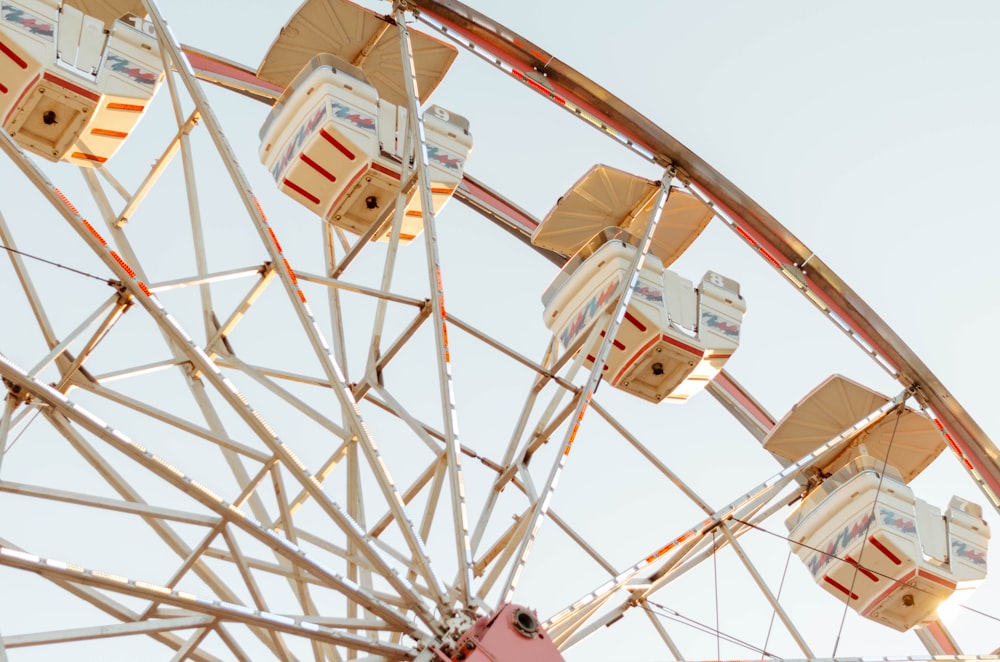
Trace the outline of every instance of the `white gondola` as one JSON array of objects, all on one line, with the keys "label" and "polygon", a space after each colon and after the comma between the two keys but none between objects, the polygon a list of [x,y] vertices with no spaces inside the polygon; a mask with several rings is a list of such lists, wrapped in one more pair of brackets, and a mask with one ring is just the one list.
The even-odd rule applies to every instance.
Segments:
[{"label": "white gondola", "polygon": [[[739,333],[746,308],[737,282],[713,272],[706,273],[698,287],[666,268],[697,237],[711,216],[711,211],[692,196],[672,190],[604,368],[604,381],[651,402],[684,401],[701,390],[716,376],[739,345]],[[629,230],[646,224],[659,185],[605,166],[596,166],[571,188],[537,229],[532,240],[538,246],[565,253],[576,251],[543,295],[544,321],[565,349],[583,339],[584,364],[592,366],[609,312],[629,282],[627,273],[639,241]],[[610,224],[620,226],[592,232]]]},{"label": "white gondola", "polygon": [[[310,2],[302,6],[270,50],[257,74],[286,88],[260,131],[260,157],[281,191],[336,226],[358,235],[368,233],[394,203],[406,183],[401,180],[402,164],[413,157],[415,145],[404,146],[407,121],[406,97],[400,95],[401,76],[398,47],[394,47],[395,66],[374,66],[385,63],[385,23],[382,17],[346,1],[316,9]],[[472,144],[467,120],[436,105],[422,112],[434,213],[451,198],[461,179]],[[433,90],[454,58],[454,48],[421,35],[421,56],[431,61],[426,70],[418,64],[417,78]],[[422,206],[416,187],[406,187],[400,240],[404,245],[419,236],[423,228]],[[316,24],[330,19],[330,11],[336,20],[360,26],[359,34],[348,39],[341,30],[323,31]],[[372,239],[388,239],[391,227],[386,222]],[[301,53],[310,48],[321,54],[302,64]],[[293,78],[286,73],[296,66]],[[298,34],[293,40],[283,35]]]},{"label": "white gondola", "polygon": [[[944,512],[916,497],[908,484],[943,448],[943,440],[934,423],[917,411],[906,410],[862,432],[847,450],[813,468],[816,475],[825,478],[786,519],[791,545],[818,585],[868,618],[902,632],[932,617],[939,604],[959,589],[971,588],[986,578],[986,554],[990,532],[979,505],[954,497]],[[887,399],[843,377],[833,376],[806,397],[771,431],[764,443],[766,449],[793,461],[798,459],[884,403]]]},{"label": "white gondola", "polygon": [[163,80],[163,67],[151,29],[136,16],[125,16],[124,8],[135,3],[122,3],[122,13],[114,12],[121,20],[85,14],[75,3],[62,3],[55,0],[4,0],[0,17],[0,116],[5,130],[25,149],[52,161],[64,161],[93,168],[109,160],[131,133]]}]

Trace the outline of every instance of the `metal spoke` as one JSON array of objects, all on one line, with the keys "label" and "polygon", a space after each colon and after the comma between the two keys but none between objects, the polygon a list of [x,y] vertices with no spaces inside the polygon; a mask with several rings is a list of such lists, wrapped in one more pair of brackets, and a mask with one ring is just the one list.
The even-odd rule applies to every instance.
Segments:
[{"label": "metal spoke", "polygon": [[468,606],[471,602],[472,568],[473,564],[464,484],[461,465],[461,446],[458,434],[458,425],[448,337],[443,278],[434,214],[426,141],[422,116],[419,106],[415,63],[409,32],[406,26],[406,12],[403,4],[397,2],[394,7],[395,20],[398,30],[402,61],[404,83],[408,99],[408,132],[412,138],[406,142],[415,146],[415,170],[419,181],[418,192],[420,197],[434,324],[435,346],[445,439],[456,551],[459,567],[456,589],[461,602]]},{"label": "metal spoke", "polygon": [[602,376],[602,370],[627,307],[650,246],[654,232],[668,198],[673,171],[669,169],[660,184],[655,205],[642,237],[640,248],[636,251],[626,272],[625,285],[615,306],[609,322],[604,330],[604,337],[594,358],[594,364],[586,383],[577,395],[574,414],[559,449],[558,455],[539,494],[539,500],[534,503],[526,535],[521,542],[513,565],[501,593],[501,604],[511,602],[516,585],[541,526],[546,516],[560,475],[565,465],[583,418]]}]

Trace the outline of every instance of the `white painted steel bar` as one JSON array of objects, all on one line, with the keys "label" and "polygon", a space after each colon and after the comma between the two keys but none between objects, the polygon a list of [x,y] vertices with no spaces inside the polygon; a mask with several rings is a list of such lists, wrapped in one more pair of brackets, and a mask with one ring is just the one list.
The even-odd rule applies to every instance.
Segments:
[{"label": "white painted steel bar", "polygon": [[241,443],[225,434],[215,434],[211,430],[196,425],[189,421],[157,408],[149,404],[98,384],[87,381],[79,384],[78,388],[88,391],[100,397],[133,410],[150,418],[167,424],[179,430],[205,440],[226,450],[231,451],[259,463],[267,463],[272,461],[274,456]]},{"label": "white painted steel bar", "polygon": [[[255,571],[262,572],[283,580],[300,578],[295,575],[292,565],[281,564],[255,557],[244,555],[244,560],[248,567]],[[325,539],[302,531],[300,535],[300,539],[344,559],[348,558],[346,550],[331,544]],[[209,548],[205,553],[205,557],[216,559],[235,564],[236,560],[231,552],[215,548]],[[405,610],[405,606],[397,596],[391,594],[374,591],[368,591],[385,603]],[[322,580],[308,575],[301,575],[301,581],[320,587],[326,586]],[[383,628],[398,631],[396,627],[383,622]],[[367,558],[359,556],[355,559],[361,564],[367,563]]]},{"label": "white painted steel bar", "polygon": [[170,163],[180,146],[181,137],[189,133],[197,125],[199,118],[198,111],[194,110],[165,149],[163,153],[154,163],[146,177],[140,184],[133,195],[129,198],[114,222],[118,227],[122,227],[128,222],[138,206],[155,184],[166,167]]},{"label": "white painted steel bar", "polygon": [[[364,532],[331,500],[290,449],[218,369],[150,292],[143,281],[136,278],[135,272],[124,259],[109,247],[101,235],[84,219],[64,195],[50,183],[5,131],[0,130],[0,147],[36,186],[57,212],[61,213],[70,225],[132,294],[178,350],[182,351],[195,368],[213,385],[232,408],[254,432],[286,465],[303,485],[313,492],[313,496],[331,519],[350,536],[364,540]],[[410,596],[414,611],[433,630],[441,629],[439,623],[404,580],[385,562],[375,548],[365,545],[362,549],[371,555],[388,580],[401,594]],[[351,399],[345,383],[341,388],[333,388],[339,395]],[[315,332],[314,338],[318,338],[318,329],[309,314],[309,328]],[[426,560],[426,553],[419,555]],[[296,308],[301,312],[308,313],[301,308]],[[166,34],[165,28],[158,33]],[[279,270],[287,275],[287,270]]]},{"label": "white painted steel bar", "polygon": [[223,621],[229,621],[328,642],[337,645],[352,646],[358,649],[389,656],[393,659],[414,659],[414,651],[407,647],[360,637],[316,625],[310,622],[273,613],[254,610],[241,605],[203,598],[193,594],[142,581],[119,576],[92,569],[87,569],[57,560],[44,558],[0,546],[0,565],[34,572],[45,577],[55,577],[82,584],[144,599],[153,599],[199,614],[204,614]]},{"label": "white painted steel bar", "polygon": [[[56,346],[59,340],[50,322],[22,258],[20,254],[10,251],[6,251],[32,311],[46,344],[50,349]],[[4,246],[17,250],[17,245],[2,213],[0,213],[0,239]],[[0,126],[0,140],[9,140],[9,135]]]},{"label": "white painted steel bar", "polygon": [[[233,560],[255,607],[259,611],[270,611],[258,584],[255,579],[235,538],[228,529],[222,528],[221,533],[232,555]],[[272,633],[273,650],[281,655],[283,659],[289,659],[290,655],[286,644],[276,633]]]},{"label": "white painted steel bar", "polygon": [[495,584],[500,581],[505,568],[520,546],[516,543],[522,540],[528,535],[529,531],[527,527],[530,522],[531,509],[521,514],[513,525],[484,556],[484,561],[487,557],[493,561],[493,567],[479,583],[477,595],[480,599],[485,600]]},{"label": "white painted steel bar", "polygon": [[40,499],[50,500],[99,509],[136,515],[201,526],[215,527],[221,520],[217,517],[171,508],[167,508],[144,503],[124,501],[70,491],[3,480],[0,484],[0,492]]},{"label": "white painted steel bar", "polygon": [[[76,597],[112,617],[124,622],[134,622],[138,617],[138,613],[126,607],[103,592],[96,589],[56,578],[47,578],[51,583],[67,593]],[[183,645],[183,640],[170,633],[149,633],[150,638],[169,647],[174,650],[180,649]],[[203,651],[195,651],[191,657],[199,662],[223,662],[219,658]],[[178,614],[158,614],[157,618],[187,617],[187,613],[177,610]],[[7,547],[20,551],[25,551],[7,541],[0,536],[0,546]],[[2,639],[0,639],[0,647],[2,647]]]},{"label": "white painted steel bar", "polygon": [[[714,549],[710,549],[708,536],[702,536],[697,545],[686,551],[676,551],[672,557],[645,579],[644,597],[648,597],[676,578],[697,567],[716,553]],[[788,505],[781,498],[781,493],[774,493],[770,503],[751,503],[744,509],[750,512],[737,511],[726,521],[730,521],[732,534],[738,539]],[[726,546],[726,541],[718,541],[717,547],[721,548]]]},{"label": "white painted steel bar", "polygon": [[643,603],[643,610],[651,622],[654,628],[673,655],[675,660],[682,660],[686,659],[674,642],[672,637],[670,637],[666,629],[657,617],[656,614]]},{"label": "white painted steel bar", "polygon": [[618,572],[607,559],[606,559],[572,527],[564,520],[551,508],[549,512],[549,517],[553,522],[557,526],[575,543],[603,569],[610,575],[613,576]]},{"label": "white painted steel bar", "polygon": [[422,307],[418,313],[405,328],[401,330],[397,337],[392,343],[377,359],[372,367],[366,370],[366,374],[363,379],[354,386],[354,395],[357,400],[362,400],[372,387],[380,383],[379,376],[391,360],[403,349],[406,344],[417,332],[424,323],[431,315],[431,307],[427,305]]},{"label": "white painted steel bar", "polygon": [[[201,542],[192,548],[179,567],[165,584],[168,588],[174,588],[189,571],[202,561],[202,557],[213,541],[226,530],[226,523],[225,519],[220,519],[202,538]],[[273,472],[274,465],[269,464],[262,467],[253,479],[240,481],[242,489],[238,497],[229,504],[230,509],[241,509],[250,497],[256,493],[259,484],[267,474]],[[143,616],[147,616],[155,607],[155,603],[149,606]],[[294,538],[289,541],[295,544]]]},{"label": "white painted steel bar", "polygon": [[595,400],[592,404],[595,411],[617,431],[624,439],[638,451],[640,455],[663,475],[700,509],[710,516],[715,511],[708,505],[707,501],[702,498],[658,457],[622,424],[606,409]]},{"label": "white painted steel bar", "polygon": [[[351,441],[344,441],[319,468],[314,474],[320,482],[325,481],[331,472],[335,469],[338,464],[347,454],[350,447]],[[309,499],[309,493],[303,489],[297,496],[289,501],[290,512],[293,514]],[[364,525],[359,520],[359,526]]]},{"label": "white painted steel bar", "polygon": [[346,439],[350,437],[349,431],[342,427],[320,411],[278,384],[273,380],[260,368],[247,363],[234,355],[227,358],[226,363],[236,368],[312,420],[329,431],[340,439]]},{"label": "white painted steel bar", "polygon": [[90,382],[90,375],[84,371],[84,379],[78,378],[78,372],[83,370],[83,364],[90,356],[97,346],[131,306],[131,297],[122,296],[116,305],[101,322],[90,338],[73,358],[68,366],[61,368],[62,376],[56,385],[56,390],[65,391],[71,383]]},{"label": "white painted steel bar", "polygon": [[383,298],[389,301],[414,306],[420,308],[424,307],[424,300],[391,293],[385,293],[376,288],[367,287],[345,281],[311,273],[306,271],[296,271],[296,276],[299,281],[315,283],[328,287],[370,296],[374,298]]},{"label": "white painted steel bar", "polygon": [[[553,616],[543,625],[548,628],[558,624],[594,600],[620,589],[646,569],[669,553],[694,539],[700,539],[721,522],[732,517],[739,512],[760,503],[792,480],[801,472],[841,448],[846,442],[884,418],[900,407],[910,395],[909,391],[904,391],[820,446],[796,462],[784,468],[750,491],[718,510],[710,517],[695,525],[660,548],[620,573],[615,577]],[[650,579],[654,581],[659,578],[654,574]]]},{"label": "white painted steel bar", "polygon": [[[530,415],[529,407],[542,389],[552,380],[564,389],[556,393],[538,421],[530,438],[526,440],[523,451],[515,459],[510,445],[504,459],[505,469],[495,481],[487,507],[491,507],[496,493],[502,490],[517,473],[524,473],[526,462],[541,445],[547,442],[552,432],[568,414],[574,403],[571,401],[560,414],[558,420],[554,420],[555,411],[566,392],[579,393],[579,389],[571,381],[582,366],[588,354],[579,351],[590,338],[590,334],[580,334],[566,350],[558,355],[552,363],[538,370],[538,376],[528,396],[520,418],[511,439],[511,445],[519,438]],[[600,315],[593,328],[602,327],[613,319],[613,313]],[[558,340],[552,337],[546,355],[547,359],[557,354]],[[571,365],[562,377],[556,374],[568,363]],[[480,527],[484,524],[481,518]]]},{"label": "white painted steel bar", "polygon": [[38,375],[59,357],[91,326],[102,316],[108,316],[116,307],[120,308],[122,305],[119,293],[113,293],[105,303],[96,309],[54,347],[29,370],[29,374],[33,377]]},{"label": "white painted steel bar", "polygon": [[17,397],[14,393],[8,392],[4,398],[4,404],[2,416],[0,419],[0,477],[2,474],[3,460],[9,448],[8,437],[11,427],[11,421],[13,413],[21,401]]},{"label": "white painted steel bar", "polygon": [[251,277],[258,278],[269,269],[274,269],[271,265],[265,264],[251,267],[238,268],[219,272],[214,272],[196,276],[186,276],[182,278],[148,284],[148,289],[154,293],[158,293],[179,288],[224,282],[231,280]]},{"label": "white painted steel bar", "polygon": [[615,597],[615,593],[608,593],[593,601],[575,613],[572,620],[562,623],[558,626],[546,630],[549,634],[551,641],[563,652],[601,628],[609,627],[620,620],[624,613],[639,602],[630,594],[627,600],[617,607],[598,616],[599,611]]},{"label": "white painted steel bar", "polygon": [[170,360],[164,360],[150,363],[127,367],[122,369],[96,375],[95,378],[100,384],[104,384],[115,381],[135,377],[179,367],[187,361],[181,357]]},{"label": "white painted steel bar", "polygon": [[[524,441],[524,448],[519,451],[520,442],[537,400],[542,390],[551,380],[548,372],[540,371],[534,379],[509,440],[502,461],[504,469],[495,479],[491,489],[483,506],[473,539],[476,550],[479,546],[500,493],[519,471],[523,467],[528,446],[532,441],[541,437],[544,427],[549,425],[560,403],[568,392],[579,393],[578,389],[568,382],[574,377],[582,365],[585,357],[583,352],[577,352],[572,361],[571,366],[564,377],[569,388],[558,390],[552,397],[538,420],[530,437]],[[548,356],[552,355],[556,348],[556,341],[554,337],[550,342]],[[563,354],[564,358],[572,356],[568,351]],[[567,407],[572,406],[572,400]]]},{"label": "white painted steel bar", "polygon": [[804,655],[809,659],[815,656],[805,639],[796,627],[785,610],[765,582],[754,564],[750,559],[741,545],[731,531],[729,526],[725,521],[718,528],[722,531],[728,543],[733,549],[774,611],[782,622]]},{"label": "white painted steel bar", "polygon": [[[129,484],[117,470],[111,466],[107,457],[97,451],[67,419],[57,413],[47,413],[47,417],[57,432],[63,435],[77,453],[104,478],[108,485],[125,499],[142,505],[146,504],[139,492]],[[161,538],[171,551],[181,558],[187,557],[191,549],[183,539],[167,522],[157,518],[144,517],[144,521]],[[197,563],[194,569],[200,579],[223,600],[237,603],[239,599],[216,573],[204,563]],[[108,613],[125,620],[138,620],[139,614],[120,608],[112,608],[102,599],[85,592],[76,594]],[[70,585],[59,584],[66,590],[74,592]],[[0,540],[0,544],[12,546],[8,543]],[[254,628],[254,633],[260,635],[260,631]]]},{"label": "white painted steel bar", "polygon": [[[340,435],[342,442],[317,472],[319,479],[325,482],[326,478],[341,459],[347,456],[346,513],[364,530],[367,526],[361,491],[359,450],[354,435]],[[332,349],[338,363],[345,371],[345,378],[350,377],[347,372],[349,364],[344,323],[345,317],[340,290],[334,287],[327,287],[326,294],[328,302]],[[348,539],[346,552],[343,557],[345,561],[347,578],[367,590],[372,590],[371,574],[357,561],[360,554],[354,541]],[[337,246],[333,224],[323,222],[320,227],[322,240],[325,273],[336,279]],[[303,491],[293,499],[287,501],[286,506],[289,518],[308,500],[308,494]],[[346,615],[357,620],[364,612],[358,604],[349,601],[346,606]],[[360,253],[361,248],[367,243],[368,237],[359,238],[354,248]],[[297,584],[304,590],[306,585],[300,574],[296,573]],[[341,408],[341,419],[347,421],[349,414]],[[349,660],[357,657],[357,651],[348,651]],[[320,662],[319,651],[313,651]],[[338,654],[333,662],[339,662]],[[367,632],[359,634],[372,636]]]},{"label": "white painted steel bar", "polygon": [[[400,177],[408,182],[397,193],[395,202],[392,206],[393,212],[389,239],[379,288],[381,292],[388,294],[390,290],[400,245],[401,229],[405,213],[407,194],[417,180],[416,164],[412,164],[405,157],[400,166]],[[364,378],[366,382],[381,382],[381,345],[388,304],[387,298],[378,298]],[[413,148],[412,142],[413,136],[411,131],[407,130],[403,132],[402,154],[409,154]],[[334,278],[348,264],[347,259],[353,257],[349,254],[333,274]],[[382,226],[386,212],[383,211],[377,224]],[[355,388],[355,397],[360,399],[359,391]],[[361,237],[355,247],[365,238]],[[375,229],[374,224],[370,231]]]},{"label": "white painted steel bar", "polygon": [[207,625],[216,620],[211,616],[188,616],[90,627],[65,629],[60,630],[2,637],[2,644],[10,649],[24,647],[135,635],[166,632],[177,630],[190,629]]},{"label": "white painted steel bar", "polygon": [[[421,7],[419,18],[491,64],[507,72],[537,93],[653,163],[676,166],[681,179],[690,183],[733,221],[732,229],[746,239],[758,255],[794,284],[801,281],[818,301],[832,310],[828,318],[863,341],[868,355],[891,373],[904,388],[917,388],[953,440],[952,447],[992,505],[1000,512],[1000,450],[938,378],[879,315],[815,253],[770,214],[700,157],[619,98],[515,32],[455,0],[410,0],[411,4]],[[535,71],[544,74],[545,86],[530,78]]]},{"label": "white painted steel bar", "polygon": [[[573,389],[573,385],[555,373],[572,355],[567,354],[560,358],[560,362],[556,366],[551,365],[547,367],[527,357],[520,353],[452,314],[449,314],[449,320],[453,326],[466,332],[471,336],[496,350],[520,364],[549,379],[561,384],[564,388]],[[546,352],[547,357],[552,354],[551,349]]]},{"label": "white painted steel bar", "polygon": [[[440,451],[438,455],[429,464],[413,481],[408,489],[404,491],[403,496],[404,500],[408,503],[412,501],[436,475],[436,469],[440,462],[443,451]],[[391,524],[391,518],[387,513],[373,525],[368,533],[374,537],[379,537],[384,530]]]},{"label": "white painted steel bar", "polygon": [[558,452],[558,457],[552,466],[540,493],[540,500],[535,503],[531,513],[527,533],[520,545],[507,579],[501,591],[500,605],[512,602],[517,583],[548,510],[558,482],[587,409],[595,391],[603,376],[603,369],[629,302],[651,244],[652,238],[668,198],[673,170],[667,169],[656,192],[656,203],[645,228],[639,246],[631,260],[624,279],[624,285],[594,359],[594,363],[587,380],[577,397],[575,412]]},{"label": "white painted steel bar", "polygon": [[[500,472],[486,498],[472,538],[473,551],[478,550],[480,543],[504,485],[513,478],[515,470],[514,460],[522,434],[537,400],[542,390],[552,376],[540,366],[529,362],[528,365],[534,368],[537,374],[529,391],[519,417],[515,424],[514,429],[508,441],[504,455],[501,461],[504,468]],[[550,358],[557,347],[554,337],[550,342],[545,357]],[[539,425],[551,415],[551,411],[542,415]],[[548,410],[554,410],[556,403],[555,397],[548,406]],[[582,361],[580,357],[571,373],[575,375],[575,371]],[[474,337],[482,339],[481,335],[473,333]],[[569,390],[575,389],[571,384],[567,384]],[[502,475],[509,471],[509,475],[506,479]]]},{"label": "white painted steel bar", "polygon": [[397,1],[393,5],[400,43],[403,79],[408,99],[408,132],[414,137],[406,142],[414,145],[415,169],[419,181],[418,192],[420,197],[434,325],[435,346],[445,439],[454,534],[458,570],[456,588],[461,602],[471,609],[473,565],[465,490],[461,466],[461,450],[448,337],[442,269],[440,259],[423,119],[419,106],[419,96],[413,50],[406,22],[405,3]]},{"label": "white painted steel bar", "polygon": [[378,600],[312,560],[309,556],[285,539],[266,530],[240,510],[133,441],[126,435],[77,405],[50,387],[30,378],[5,357],[0,354],[0,374],[9,381],[18,385],[49,406],[48,416],[55,412],[101,439],[148,470],[237,526],[268,547],[276,551],[293,564],[300,564],[344,594],[365,604],[367,608],[407,631],[412,631],[414,625],[403,616],[381,604]]},{"label": "white painted steel bar", "polygon": [[[177,86],[174,76],[168,73],[165,77],[170,92],[170,96],[179,132],[181,157],[188,211],[192,234],[196,271],[197,275],[201,277],[208,273],[207,255],[196,174],[194,168],[190,130],[185,131],[185,121]],[[211,288],[204,283],[198,287],[202,305],[202,322],[207,338],[212,336],[213,307]],[[171,72],[170,59],[167,52],[161,48],[159,52],[165,72]],[[213,343],[208,343],[207,347],[211,348]]]},{"label": "white painted steel bar", "polygon": [[[159,46],[168,52],[190,95],[201,113],[205,125],[244,205],[251,221],[273,262],[284,267],[278,269],[278,274],[308,340],[329,381],[331,387],[359,438],[380,490],[399,521],[400,529],[428,584],[438,589],[437,605],[446,611],[446,591],[431,566],[429,557],[410,517],[406,512],[386,465],[351,393],[343,373],[324,338],[272,229],[237,160],[235,155],[180,46],[153,0],[142,0],[157,31]],[[328,496],[291,454],[282,458],[298,480],[315,491],[313,495],[331,518],[350,535],[356,535],[361,529]],[[434,632],[441,629],[440,623],[421,601],[414,600],[413,610]],[[384,570],[387,580],[405,595],[413,592],[387,565]],[[288,453],[282,442],[278,453]],[[236,410],[244,410],[241,402]],[[223,385],[223,392],[231,389]]]},{"label": "white painted steel bar", "polygon": [[[218,353],[217,344],[224,341],[224,337],[234,329],[265,290],[276,275],[276,271],[271,264],[263,272],[258,280],[236,306],[228,318],[215,329],[214,333],[209,332],[206,344],[206,350],[214,354]],[[208,313],[211,320],[211,308]]]},{"label": "white painted steel bar", "polygon": [[98,175],[102,177],[105,182],[112,187],[122,200],[126,201],[132,198],[132,193],[112,174],[108,168],[102,165],[102,166],[95,168]]},{"label": "white painted steel bar", "polygon": [[[547,626],[553,640],[562,643],[561,648],[565,649],[577,644],[602,628],[614,623],[635,606],[642,604],[653,594],[675,579],[700,566],[719,552],[708,535],[687,538],[671,550],[672,554],[651,576],[629,578],[628,582],[618,587],[629,592],[618,606],[593,620],[596,611],[613,597],[613,591],[602,594],[600,598],[575,611],[557,625]],[[755,521],[763,521],[785,506],[784,500],[779,500],[757,517]],[[752,529],[738,521],[732,534],[738,538]],[[707,527],[702,534],[714,531],[714,527]],[[727,543],[723,540],[717,547],[724,547]],[[730,521],[736,522],[735,517]]]},{"label": "white painted steel bar", "polygon": [[429,427],[418,419],[385,388],[376,384],[371,387],[381,399],[381,405],[406,424],[409,429],[422,441],[429,451],[435,454],[439,453],[441,449],[434,439],[436,438],[442,441],[445,447],[445,454],[447,458],[447,432],[438,432],[432,436],[428,431]]},{"label": "white painted steel bar", "polygon": [[[348,513],[362,526],[367,526],[367,522],[362,493],[362,487],[360,459],[356,441],[352,440],[346,443],[347,473],[347,505]],[[346,554],[347,564],[347,577],[351,580],[366,588],[371,588],[373,584],[371,574],[360,564],[353,560],[360,554],[349,540]],[[359,620],[362,614],[360,608],[354,603],[349,603],[347,607],[346,616],[351,619]],[[356,652],[348,651],[348,659],[356,659]],[[366,636],[372,636],[371,631],[360,633]]]},{"label": "white painted steel bar", "polygon": [[171,662],[183,662],[188,659],[189,655],[197,648],[207,635],[214,629],[206,627],[196,631],[171,659]]}]

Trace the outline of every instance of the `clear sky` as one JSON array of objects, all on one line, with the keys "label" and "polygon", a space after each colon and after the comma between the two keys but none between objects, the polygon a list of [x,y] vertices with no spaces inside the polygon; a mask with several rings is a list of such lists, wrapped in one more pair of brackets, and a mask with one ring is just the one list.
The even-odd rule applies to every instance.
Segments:
[{"label": "clear sky", "polygon": [[[1000,434],[995,379],[1000,363],[990,340],[1000,323],[994,255],[1000,217],[989,194],[1000,171],[1000,94],[993,71],[1000,60],[1000,7],[991,2],[761,2],[508,2],[469,2],[604,86],[698,153],[795,233],[890,323],[995,440]],[[475,147],[466,170],[540,218],[577,178],[598,161],[656,179],[660,172],[486,64],[464,53],[432,101],[470,118]],[[837,372],[891,395],[896,385],[719,223],[676,266],[692,281],[711,268],[739,281],[748,306],[741,347],[727,367],[777,418],[828,375]],[[591,414],[552,505],[620,567],[633,562],[704,517],[659,484],[645,483],[649,467],[610,440],[614,435]],[[546,341],[540,295],[556,270],[498,233],[480,229],[476,217],[453,201],[441,216],[445,288],[452,314],[482,326],[537,361]],[[729,502],[779,469],[706,393],[682,407],[635,405],[606,387],[600,393],[656,452],[715,508]],[[295,5],[291,2],[162,0],[160,7],[180,41],[255,67]],[[657,603],[712,626],[718,609],[721,629],[761,646],[759,599],[731,554],[654,597]],[[788,569],[788,590],[817,656],[921,654],[916,638],[871,626],[848,614],[843,642],[835,644],[841,609],[812,583],[801,565]],[[522,399],[526,378],[485,362],[499,377],[488,387],[471,375],[480,365],[460,355],[471,343],[456,337],[454,351],[462,441],[492,457],[501,455],[512,420],[496,412]],[[517,594],[544,618],[599,584],[603,576],[546,528]],[[256,159],[257,131],[267,109],[213,92],[211,98],[274,224],[295,251],[303,211],[275,193]],[[641,613],[632,615],[566,654],[571,661],[668,659],[668,652],[653,645],[652,629]],[[0,573],[0,634],[42,630],[44,601],[7,571]],[[1000,582],[993,576],[969,603],[985,614],[954,625],[972,653],[992,653],[1000,614]],[[947,453],[913,485],[919,496],[942,508],[952,494],[987,503]],[[41,483],[61,475],[43,469],[44,454],[28,456],[28,436],[3,465],[2,480]],[[58,529],[89,536],[84,524],[57,520],[51,536],[39,536],[39,546],[55,557],[74,562],[77,549]],[[125,573],[144,573],[142,544],[122,541],[119,556],[95,556],[91,565]],[[781,581],[786,547],[746,537],[769,583]],[[715,638],[664,620],[688,656],[715,657]],[[11,224],[25,213],[10,199],[21,175],[6,165],[0,171],[0,209]],[[39,354],[19,355],[22,316],[0,333],[0,352],[30,366]],[[227,184],[217,167],[198,170],[205,205]],[[59,660],[66,649],[10,650],[10,662]],[[255,241],[249,228],[217,215],[236,245]],[[80,187],[79,177],[64,165],[46,170],[59,186]],[[0,537],[24,527],[0,499]],[[148,259],[151,268],[191,258],[167,248]],[[470,480],[470,512],[477,516],[483,487]],[[76,251],[60,241],[50,255],[71,264]],[[43,253],[47,238],[25,231],[24,245]],[[389,466],[405,475],[390,441],[382,438]],[[747,658],[755,653],[739,646],[722,646],[721,656]],[[770,530],[784,535],[783,512],[771,520]],[[16,287],[4,261],[2,288]],[[173,565],[165,564],[151,580],[163,581]],[[721,604],[714,601],[715,578],[721,578]],[[92,625],[64,617],[59,627]],[[100,269],[91,258],[80,258],[85,269]],[[372,0],[367,5],[387,12],[389,4]],[[121,177],[135,179],[147,163]],[[162,215],[164,225],[184,210]],[[1000,531],[996,511],[987,520]]]}]

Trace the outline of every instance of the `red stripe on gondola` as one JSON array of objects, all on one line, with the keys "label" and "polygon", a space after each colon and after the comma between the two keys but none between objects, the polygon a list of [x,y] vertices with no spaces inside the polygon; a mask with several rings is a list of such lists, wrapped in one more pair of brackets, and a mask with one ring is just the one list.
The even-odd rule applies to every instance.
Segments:
[{"label": "red stripe on gondola", "polygon": [[641,332],[646,331],[647,327],[626,311],[624,318],[632,324]]},{"label": "red stripe on gondola", "polygon": [[312,159],[303,153],[299,158],[308,165],[331,182],[336,182],[336,177]]},{"label": "red stripe on gondola", "polygon": [[13,61],[22,69],[27,69],[27,62],[20,57],[2,41],[0,41],[0,51]]},{"label": "red stripe on gondola", "polygon": [[869,537],[869,542],[877,549],[881,552],[896,565],[901,565],[902,561],[882,543],[878,539],[873,536]]},{"label": "red stripe on gondola", "polygon": [[100,95],[68,81],[46,72],[42,78],[89,100],[97,102],[101,99]]},{"label": "red stripe on gondola", "polygon": [[874,582],[879,582],[879,577],[869,570],[860,565],[859,562],[854,559],[849,555],[844,558],[849,564],[853,566],[862,574]]},{"label": "red stripe on gondola", "polygon": [[371,168],[376,171],[389,176],[397,180],[401,179],[400,178],[400,174],[378,163],[373,163]]},{"label": "red stripe on gondola", "polygon": [[673,345],[687,352],[695,355],[701,358],[704,354],[704,350],[692,346],[675,339],[669,336],[662,335],[662,339],[669,344]]},{"label": "red stripe on gondola", "polygon": [[319,204],[320,199],[300,186],[286,178],[282,180],[284,185],[306,198],[314,204]]},{"label": "red stripe on gondola", "polygon": [[356,157],[354,153],[341,143],[324,129],[320,129],[320,135],[329,143],[349,159],[353,161]]},{"label": "red stripe on gondola", "polygon": [[858,595],[852,592],[841,584],[835,580],[824,574],[823,580],[829,584],[854,600],[858,600]]},{"label": "red stripe on gondola", "polygon": [[[625,350],[626,348],[624,344],[620,342],[616,337],[612,342],[615,347],[620,350]],[[600,333],[600,337],[605,337],[607,332],[603,329]]]}]

